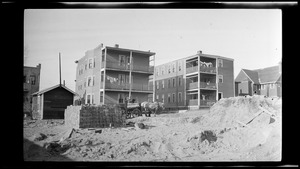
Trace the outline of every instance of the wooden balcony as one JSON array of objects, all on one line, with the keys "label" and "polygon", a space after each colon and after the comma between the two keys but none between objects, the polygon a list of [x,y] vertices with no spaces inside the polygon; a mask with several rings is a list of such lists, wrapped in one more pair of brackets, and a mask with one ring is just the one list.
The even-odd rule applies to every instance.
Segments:
[{"label": "wooden balcony", "polygon": [[[120,90],[129,91],[130,89],[130,84],[128,83],[119,84],[117,83],[105,83],[105,89],[111,89]],[[135,91],[138,92],[138,91],[145,92],[152,92],[153,90],[149,85],[141,84],[132,84],[132,88],[131,89],[134,93]]]},{"label": "wooden balcony", "polygon": [[200,82],[200,88],[203,89],[216,89],[216,83],[210,83],[204,82]]},{"label": "wooden balcony", "polygon": [[200,68],[200,72],[205,73],[211,73],[216,74],[216,67],[205,67],[201,66]]},{"label": "wooden balcony", "polygon": [[188,102],[189,106],[197,106],[198,104],[198,99],[193,99],[189,100],[189,104]]},{"label": "wooden balcony", "polygon": [[187,85],[187,90],[198,89],[198,82],[192,82],[193,83],[189,83],[188,87]]},{"label": "wooden balcony", "polygon": [[[130,69],[130,65],[128,64],[121,64],[120,66],[119,62],[107,61],[106,64],[106,68],[109,68],[119,70],[124,70],[129,71]],[[149,73],[153,74],[154,72],[154,66],[150,66],[146,65],[142,66],[143,65],[138,65],[134,64],[132,70],[132,71],[143,72]],[[103,61],[101,64],[101,68],[105,68],[105,64]]]},{"label": "wooden balcony", "polygon": [[190,67],[186,68],[186,74],[197,72],[198,72],[198,66],[193,66],[195,67]]}]

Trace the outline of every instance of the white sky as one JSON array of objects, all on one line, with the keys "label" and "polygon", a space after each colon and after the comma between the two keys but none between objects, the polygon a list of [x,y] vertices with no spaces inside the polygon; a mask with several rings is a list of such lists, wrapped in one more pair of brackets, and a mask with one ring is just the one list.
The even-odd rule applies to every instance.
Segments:
[{"label": "white sky", "polygon": [[249,69],[254,69],[267,67],[276,65],[281,60],[282,54],[282,14],[280,9],[164,9],[27,9],[24,13],[24,66],[35,66],[41,62],[41,74],[40,89],[48,88],[59,83],[58,54],[61,51],[62,63],[62,80],[66,80],[66,86],[75,91],[76,65],[74,61],[83,57],[86,51],[95,48],[101,43],[107,46],[112,46],[115,44],[119,44],[121,48],[125,48],[148,51],[149,50],[156,53],[156,65],[193,55],[199,50],[206,54],[218,55],[234,59],[234,75],[236,76],[242,68]]}]

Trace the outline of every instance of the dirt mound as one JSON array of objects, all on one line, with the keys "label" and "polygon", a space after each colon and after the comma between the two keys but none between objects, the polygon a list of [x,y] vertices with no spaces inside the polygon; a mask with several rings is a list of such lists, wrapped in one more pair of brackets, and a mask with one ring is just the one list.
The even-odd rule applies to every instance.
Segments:
[{"label": "dirt mound", "polygon": [[[220,151],[239,151],[248,150],[256,146],[260,146],[270,140],[269,137],[281,137],[281,98],[266,98],[262,96],[248,96],[246,97],[235,97],[222,99],[213,106],[208,113],[191,121],[202,126],[204,130],[210,130],[210,135],[215,135],[219,139],[214,139],[214,143],[210,150],[213,151],[217,146]],[[199,133],[190,138],[200,138],[204,137],[204,133]],[[203,143],[203,139],[200,139],[199,143]],[[212,142],[208,140],[210,144]]]}]

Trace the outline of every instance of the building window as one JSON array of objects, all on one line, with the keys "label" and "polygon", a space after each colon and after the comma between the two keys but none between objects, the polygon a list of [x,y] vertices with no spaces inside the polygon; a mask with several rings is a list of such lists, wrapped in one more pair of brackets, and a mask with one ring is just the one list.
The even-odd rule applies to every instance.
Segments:
[{"label": "building window", "polygon": [[261,90],[264,90],[265,88],[264,84],[261,85]]},{"label": "building window", "polygon": [[86,104],[91,104],[91,95],[89,94],[87,95]]},{"label": "building window", "polygon": [[172,95],[168,94],[168,103],[172,102],[171,101],[171,96]]},{"label": "building window", "polygon": [[159,99],[159,95],[157,93],[156,97],[156,101],[160,100]]},{"label": "building window", "polygon": [[161,75],[164,75],[164,66],[162,66],[161,69]]},{"label": "building window", "polygon": [[181,86],[181,82],[182,80],[180,76],[178,79],[178,86]]},{"label": "building window", "polygon": [[87,70],[87,63],[85,63],[85,70]]},{"label": "building window", "polygon": [[36,81],[36,76],[34,75],[30,75],[30,77],[31,85],[35,85]]},{"label": "building window", "polygon": [[89,69],[93,68],[93,64],[94,66],[93,61],[95,59],[91,58],[89,60]]},{"label": "building window", "polygon": [[162,80],[162,87],[164,90],[164,80]]},{"label": "building window", "polygon": [[124,84],[125,82],[125,75],[123,74],[119,74],[119,84]]},{"label": "building window", "polygon": [[100,103],[103,103],[103,92],[100,92]]},{"label": "building window", "polygon": [[102,57],[102,61],[103,63],[105,61],[105,57],[103,53],[101,57]]},{"label": "building window", "polygon": [[173,78],[172,81],[173,79],[173,87],[177,86],[176,85],[176,81],[175,80],[177,79]]},{"label": "building window", "polygon": [[181,69],[182,63],[183,62],[177,62],[179,63],[178,70],[179,71],[183,70]]},{"label": "building window", "polygon": [[274,89],[275,84],[271,83],[273,84],[270,84],[270,89]]},{"label": "building window", "polygon": [[168,79],[168,88],[170,88],[171,84],[171,79]]},{"label": "building window", "polygon": [[223,60],[222,59],[218,59],[218,67],[223,67]]},{"label": "building window", "polygon": [[124,94],[118,94],[118,97],[119,103],[124,103],[125,102],[125,98]]},{"label": "building window", "polygon": [[181,102],[182,100],[182,93],[180,91],[178,94],[178,102]]},{"label": "building window", "polygon": [[105,74],[101,73],[101,82],[105,81],[104,80],[104,75]]},{"label": "building window", "polygon": [[218,81],[219,83],[223,83],[223,75],[218,75]]},{"label": "building window", "polygon": [[159,76],[159,68],[157,68],[156,71],[156,75]]},{"label": "building window", "polygon": [[125,56],[123,55],[119,55],[119,66],[125,66]]},{"label": "building window", "polygon": [[170,75],[171,71],[171,65],[168,65],[168,72]]},{"label": "building window", "polygon": [[175,103],[176,101],[176,96],[174,92],[172,95],[172,102]]},{"label": "building window", "polygon": [[159,80],[158,82],[157,80],[156,85],[157,91],[159,88]]},{"label": "building window", "polygon": [[173,72],[174,74],[175,70],[175,63],[173,63],[172,73]]},{"label": "building window", "polygon": [[164,104],[164,94],[162,94],[162,101]]}]

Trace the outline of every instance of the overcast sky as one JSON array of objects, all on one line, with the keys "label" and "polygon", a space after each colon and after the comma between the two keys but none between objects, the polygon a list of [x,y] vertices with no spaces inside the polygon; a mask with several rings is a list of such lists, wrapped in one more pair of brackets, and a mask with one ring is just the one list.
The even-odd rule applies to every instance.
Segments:
[{"label": "overcast sky", "polygon": [[234,75],[236,76],[242,68],[249,69],[257,69],[277,65],[282,56],[282,22],[280,9],[217,9],[213,10],[209,9],[26,9],[24,12],[24,66],[35,66],[41,62],[41,73],[40,90],[46,88],[53,86],[59,83],[58,53],[61,52],[62,62],[62,80],[66,80],[66,86],[75,91],[76,67],[75,61],[83,57],[86,51],[94,48],[102,43],[106,46],[113,46],[118,43],[121,48],[151,51],[156,53],[156,65],[193,55],[199,50],[206,54],[218,55],[234,59]]}]

